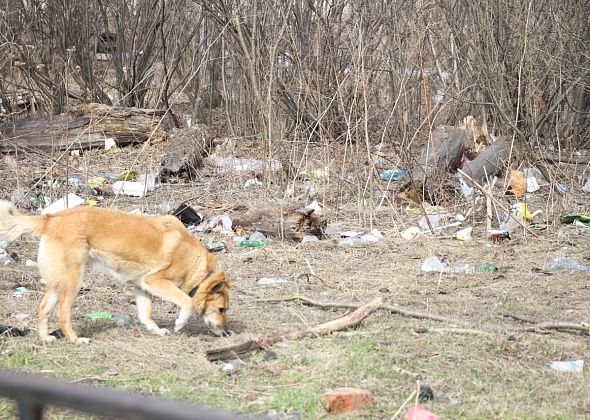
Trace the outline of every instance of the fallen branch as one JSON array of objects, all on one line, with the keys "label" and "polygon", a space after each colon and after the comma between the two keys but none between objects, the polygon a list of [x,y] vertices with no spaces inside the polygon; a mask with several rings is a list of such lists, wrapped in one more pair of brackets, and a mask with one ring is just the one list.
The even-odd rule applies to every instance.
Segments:
[{"label": "fallen branch", "polygon": [[563,329],[583,331],[590,334],[590,324],[586,322],[576,321],[543,321],[530,326],[516,328],[515,331],[524,332],[531,331],[554,330],[559,330]]},{"label": "fallen branch", "polygon": [[370,302],[359,307],[354,311],[343,317],[321,324],[299,330],[286,330],[263,336],[255,341],[251,340],[241,344],[218,349],[208,350],[206,354],[208,360],[213,361],[226,360],[245,355],[263,348],[267,348],[280,341],[287,340],[294,340],[309,337],[315,337],[324,335],[358,325],[361,321],[373,312],[381,307],[383,301],[380,296]]},{"label": "fallen branch", "polygon": [[[467,328],[445,329],[437,329],[436,331],[464,334],[485,335],[489,335],[508,332],[521,332],[566,329],[584,331],[590,332],[590,323],[579,321],[544,321],[538,322],[518,315],[507,313],[501,314],[505,317],[508,317],[533,324],[525,327],[508,327],[488,326],[485,328],[475,328],[467,321],[450,317],[417,311],[395,305],[385,304],[381,304],[377,309],[386,310],[403,316],[420,319],[426,319],[443,322],[466,327]],[[299,301],[309,305],[324,308],[342,308],[355,309],[361,306],[355,303],[339,302],[323,302],[314,300],[304,296],[297,295],[291,297],[255,300],[258,302],[274,302]]]},{"label": "fallen branch", "polygon": [[[427,319],[455,324],[457,325],[470,326],[468,322],[459,319],[428,313],[413,310],[396,305],[383,304],[377,309],[382,309],[401,315],[408,317],[420,319]],[[322,308],[343,308],[354,309],[359,308],[359,304],[342,302],[324,302],[316,301],[305,296],[296,295],[291,297],[267,299],[263,300],[257,300],[257,302],[273,302],[296,301],[300,301],[304,303]]]}]

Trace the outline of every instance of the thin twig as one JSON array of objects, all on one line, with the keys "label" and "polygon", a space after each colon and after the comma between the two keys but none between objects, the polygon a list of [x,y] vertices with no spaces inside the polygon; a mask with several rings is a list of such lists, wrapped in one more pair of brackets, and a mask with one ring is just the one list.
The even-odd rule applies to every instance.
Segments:
[{"label": "thin twig", "polygon": [[536,238],[540,237],[536,233],[525,224],[517,218],[511,214],[511,212],[498,200],[489,193],[476,181],[470,176],[460,169],[458,169],[459,174],[460,173],[473,183],[482,193],[488,197],[494,202],[512,218],[528,232]]}]

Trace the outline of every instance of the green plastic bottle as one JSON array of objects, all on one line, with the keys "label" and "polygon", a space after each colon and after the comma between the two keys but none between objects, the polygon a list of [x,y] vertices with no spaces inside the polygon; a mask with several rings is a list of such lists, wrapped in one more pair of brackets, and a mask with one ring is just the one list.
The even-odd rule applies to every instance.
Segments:
[{"label": "green plastic bottle", "polygon": [[266,245],[264,241],[255,241],[245,240],[240,242],[240,246],[247,248],[260,248]]}]

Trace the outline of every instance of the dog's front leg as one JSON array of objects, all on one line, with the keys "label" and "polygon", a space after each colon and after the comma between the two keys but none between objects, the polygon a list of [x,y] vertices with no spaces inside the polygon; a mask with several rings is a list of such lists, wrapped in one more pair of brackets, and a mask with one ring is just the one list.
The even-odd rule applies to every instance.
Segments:
[{"label": "dog's front leg", "polygon": [[160,278],[156,275],[145,276],[143,280],[143,285],[146,291],[167,301],[175,304],[180,307],[179,315],[175,323],[174,331],[177,332],[181,330],[187,323],[192,315],[193,309],[192,299],[185,293],[170,281]]},{"label": "dog's front leg", "polygon": [[154,334],[162,336],[169,334],[169,330],[165,328],[160,328],[155,322],[152,318],[152,298],[150,294],[144,290],[139,287],[136,287],[136,304],[138,313],[138,317],[140,321],[145,327],[148,331]]}]

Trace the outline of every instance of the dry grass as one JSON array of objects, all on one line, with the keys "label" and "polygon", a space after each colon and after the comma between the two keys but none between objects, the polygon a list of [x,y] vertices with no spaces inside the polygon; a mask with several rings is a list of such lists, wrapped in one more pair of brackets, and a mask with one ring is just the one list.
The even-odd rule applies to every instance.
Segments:
[{"label": "dry grass", "polygon": [[[326,416],[320,402],[323,389],[350,385],[372,390],[378,399],[377,407],[362,417],[390,418],[420,382],[430,384],[437,397],[425,405],[445,418],[577,418],[590,416],[589,369],[580,374],[559,374],[548,368],[551,360],[590,359],[589,334],[559,332],[541,333],[514,333],[511,328],[523,325],[501,315],[508,312],[536,319],[590,320],[590,285],[587,273],[540,275],[534,269],[544,269],[551,256],[566,255],[581,261],[589,257],[589,231],[554,223],[536,238],[518,233],[513,240],[494,244],[484,237],[481,216],[486,212],[475,206],[474,242],[462,243],[446,237],[420,237],[410,242],[399,239],[398,231],[417,223],[419,217],[399,206],[368,210],[351,199],[358,191],[356,178],[345,179],[336,171],[320,192],[328,218],[350,228],[368,227],[370,222],[386,235],[380,243],[363,248],[339,248],[335,239],[300,245],[270,241],[265,248],[248,251],[236,246],[220,256],[221,264],[240,282],[233,292],[230,318],[235,335],[225,340],[210,335],[196,318],[182,334],[162,338],[149,335],[138,325],[120,329],[108,321],[88,321],[82,314],[95,311],[135,315],[132,288],[120,288],[111,280],[88,272],[73,312],[75,329],[93,339],[88,346],[68,345],[62,340],[46,346],[36,339],[36,314],[42,291],[35,269],[23,266],[26,259],[35,259],[37,243],[28,239],[10,246],[19,256],[19,263],[0,269],[0,323],[29,327],[34,332],[25,338],[0,338],[1,367],[173,398],[178,398],[231,410],[258,414],[297,412],[305,419]],[[266,360],[261,353],[250,359],[234,377],[221,374],[221,365],[208,363],[204,356],[207,349],[238,343],[265,333],[323,322],[343,315],[345,310],[324,310],[294,302],[269,302],[264,300],[303,294],[318,300],[364,302],[380,294],[388,302],[419,310],[468,320],[474,328],[499,327],[507,332],[488,335],[456,334],[443,323],[406,318],[380,311],[369,317],[359,328],[316,339],[280,343],[272,347],[277,359]],[[128,210],[138,208],[153,214],[161,213],[164,202],[173,205],[185,201],[209,216],[240,205],[281,201],[285,185],[279,181],[263,190],[247,190],[242,187],[249,174],[221,174],[206,168],[194,183],[166,184],[143,199],[106,197],[102,205]],[[117,155],[95,150],[70,163],[71,171],[80,168],[90,176],[133,169],[141,172],[156,169],[163,151],[157,146],[127,148]],[[495,262],[501,271],[469,276],[420,275],[421,260],[432,253],[454,261]],[[51,163],[34,155],[19,160],[17,173],[0,163],[2,198],[8,198],[17,185],[30,186],[26,179],[36,170],[48,168]],[[542,207],[552,222],[565,209],[585,210],[583,205],[555,193],[543,192],[533,195],[532,208]],[[168,328],[173,325],[177,309],[168,303],[155,302],[155,320]],[[255,282],[262,277],[288,278],[289,283],[278,287],[260,287]],[[30,291],[18,300],[11,295],[15,285],[25,285]],[[320,279],[303,280],[300,276],[311,268]],[[218,233],[204,234],[203,239],[230,239]],[[468,212],[473,203],[462,203],[454,210]],[[11,413],[7,402],[0,402],[0,412]],[[13,314],[27,313],[31,317],[19,322]],[[345,184],[354,190],[348,197],[341,194]],[[71,417],[55,410],[50,418]],[[565,239],[575,242],[575,248],[564,243]],[[296,194],[303,194],[298,180]]]}]

